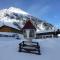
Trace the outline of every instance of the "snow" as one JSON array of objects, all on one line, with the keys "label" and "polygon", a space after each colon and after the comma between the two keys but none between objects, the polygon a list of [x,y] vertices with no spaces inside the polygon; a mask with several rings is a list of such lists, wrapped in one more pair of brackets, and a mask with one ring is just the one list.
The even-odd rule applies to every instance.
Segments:
[{"label": "snow", "polygon": [[3,26],[3,22],[0,22],[0,27]]},{"label": "snow", "polygon": [[52,29],[50,30],[37,30],[36,33],[41,33],[52,32],[57,31],[57,28],[56,30]]},{"label": "snow", "polygon": [[13,7],[11,7],[7,10],[10,12],[13,12],[23,14],[24,15],[25,14],[29,15],[29,14],[21,9]]},{"label": "snow", "polygon": [[[21,15],[20,14],[28,16],[26,15],[30,15],[29,14],[21,9],[13,7],[11,7],[7,9],[1,9],[0,12],[0,27],[4,25],[15,28],[15,29],[19,29],[20,30],[18,27],[13,24],[13,22],[18,22],[20,21],[15,18],[16,19],[12,19],[6,16],[6,14],[10,14],[11,16],[15,16],[11,14],[14,13]],[[23,25],[21,25],[23,23],[20,23],[20,24],[21,28]]]},{"label": "snow", "polygon": [[14,28],[20,30],[19,28],[12,23],[10,22],[4,22],[4,25]]},{"label": "snow", "polygon": [[18,27],[13,24],[14,23],[10,21],[12,20],[6,18],[6,17],[0,20],[0,27],[4,26],[5,25],[16,29],[20,30]]},{"label": "snow", "polygon": [[60,34],[57,35],[60,37]]},{"label": "snow", "polygon": [[18,33],[6,32],[0,32],[0,34],[5,35],[11,35],[16,34]]},{"label": "snow", "polygon": [[4,17],[6,13],[10,14],[14,12],[14,13],[26,15],[30,15],[30,14],[22,10],[23,9],[12,7],[8,7],[10,8],[2,9],[0,11],[0,18],[4,18]]},{"label": "snow", "polygon": [[[19,43],[23,40],[25,40],[23,37],[19,40],[16,39],[11,37],[0,37],[0,60],[60,60],[60,38],[54,38],[40,39],[33,39],[33,41],[39,42],[41,49],[41,55],[29,54],[31,53],[18,52]],[[20,34],[20,36],[21,36],[21,35]]]},{"label": "snow", "polygon": [[[0,35],[2,35],[2,37],[4,37],[7,35],[8,37],[17,38],[17,36],[20,40],[21,38],[24,39],[23,35],[21,34],[10,32],[0,32]],[[0,37],[0,38],[1,38],[1,37]]]}]

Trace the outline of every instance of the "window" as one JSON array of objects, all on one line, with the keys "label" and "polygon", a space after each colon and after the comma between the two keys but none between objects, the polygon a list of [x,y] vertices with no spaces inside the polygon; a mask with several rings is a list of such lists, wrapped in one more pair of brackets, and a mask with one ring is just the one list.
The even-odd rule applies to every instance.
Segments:
[{"label": "window", "polygon": [[24,29],[23,33],[25,38],[27,37],[26,31]]},{"label": "window", "polygon": [[29,37],[34,37],[35,34],[33,33],[35,33],[33,29],[31,29],[29,35]]}]

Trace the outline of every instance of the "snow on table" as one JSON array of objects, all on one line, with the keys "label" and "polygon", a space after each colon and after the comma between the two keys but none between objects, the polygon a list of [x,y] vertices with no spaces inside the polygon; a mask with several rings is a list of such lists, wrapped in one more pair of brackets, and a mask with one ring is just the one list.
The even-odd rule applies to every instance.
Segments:
[{"label": "snow on table", "polygon": [[8,38],[4,37],[0,37],[0,60],[60,60],[60,38],[56,38],[52,39],[54,38],[50,39],[41,39],[43,40],[40,39],[32,40],[35,41],[39,42],[41,49],[41,55],[38,55],[26,53],[22,52],[18,52],[18,49],[19,45],[18,44],[24,39],[18,40],[13,38],[9,38],[8,36]]}]

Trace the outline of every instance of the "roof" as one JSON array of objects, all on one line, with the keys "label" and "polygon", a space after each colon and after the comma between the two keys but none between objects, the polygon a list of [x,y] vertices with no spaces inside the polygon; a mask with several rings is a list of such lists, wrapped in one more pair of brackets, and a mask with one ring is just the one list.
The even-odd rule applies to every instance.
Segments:
[{"label": "roof", "polygon": [[19,28],[12,23],[8,22],[9,23],[4,23],[4,25],[5,25],[12,28],[19,30],[21,30]]},{"label": "roof", "polygon": [[58,30],[39,30],[41,31],[36,31],[36,33],[44,33],[56,31]]},{"label": "roof", "polygon": [[36,30],[35,26],[34,26],[30,20],[28,20],[22,29],[35,29]]},{"label": "roof", "polygon": [[46,32],[40,33],[35,33],[38,35],[45,35],[52,34],[57,35],[55,34],[60,34],[60,31],[57,30],[57,31]]},{"label": "roof", "polygon": [[8,26],[4,25],[0,27],[0,29],[4,27],[7,28],[5,27],[9,28],[19,30],[15,28]]},{"label": "roof", "polygon": [[7,26],[11,28],[13,28],[19,30],[21,30],[19,28],[12,23],[8,22],[4,22],[4,24],[2,23],[0,23],[0,28],[3,26]]}]

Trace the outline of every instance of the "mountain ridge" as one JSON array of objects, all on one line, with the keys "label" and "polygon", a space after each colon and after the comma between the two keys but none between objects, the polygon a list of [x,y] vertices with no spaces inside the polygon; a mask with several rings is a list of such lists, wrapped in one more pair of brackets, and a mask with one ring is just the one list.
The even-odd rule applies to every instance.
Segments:
[{"label": "mountain ridge", "polygon": [[[37,29],[37,31],[43,30],[41,31],[50,30],[54,30],[54,26],[51,24],[42,20],[37,18],[26,12],[19,8],[11,7],[7,9],[1,9],[0,12],[0,22],[4,22],[5,25],[8,21],[16,26],[21,29],[24,25],[26,22],[26,21],[30,19],[33,23],[33,26],[34,24]],[[6,21],[6,22],[5,23],[5,21]],[[12,21],[13,21],[13,22],[12,23]],[[17,22],[18,21],[20,22]]]}]

